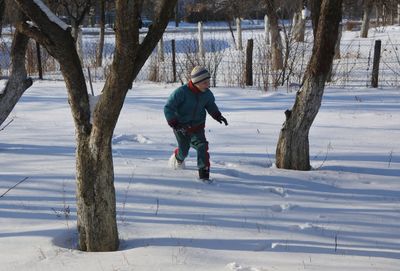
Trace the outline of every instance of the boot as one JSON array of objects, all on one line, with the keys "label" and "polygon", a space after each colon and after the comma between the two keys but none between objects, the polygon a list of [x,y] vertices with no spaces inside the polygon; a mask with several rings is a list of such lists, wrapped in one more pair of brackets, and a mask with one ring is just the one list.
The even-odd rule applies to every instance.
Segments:
[{"label": "boot", "polygon": [[185,169],[185,162],[177,159],[175,153],[173,153],[170,158],[169,161],[169,166],[174,169],[177,170]]},{"label": "boot", "polygon": [[205,168],[203,168],[199,169],[199,179],[204,181],[208,181],[209,179],[209,168],[207,167]]}]

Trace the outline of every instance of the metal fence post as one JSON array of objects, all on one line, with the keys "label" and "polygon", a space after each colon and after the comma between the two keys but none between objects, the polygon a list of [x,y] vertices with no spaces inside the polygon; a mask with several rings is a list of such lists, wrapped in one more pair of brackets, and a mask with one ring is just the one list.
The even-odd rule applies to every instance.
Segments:
[{"label": "metal fence post", "polygon": [[246,53],[246,71],[245,69],[246,85],[248,86],[252,86],[253,84],[253,72],[252,68],[253,60],[252,54],[253,56],[253,39],[249,39],[247,44]]},{"label": "metal fence post", "polygon": [[381,50],[381,40],[376,40],[375,43],[374,51],[373,68],[372,73],[371,84],[373,88],[377,88],[378,86],[379,67],[380,58]]},{"label": "metal fence post", "polygon": [[171,40],[172,54],[172,61],[173,77],[173,82],[176,82],[177,78],[176,73],[176,57],[175,40],[173,39]]}]

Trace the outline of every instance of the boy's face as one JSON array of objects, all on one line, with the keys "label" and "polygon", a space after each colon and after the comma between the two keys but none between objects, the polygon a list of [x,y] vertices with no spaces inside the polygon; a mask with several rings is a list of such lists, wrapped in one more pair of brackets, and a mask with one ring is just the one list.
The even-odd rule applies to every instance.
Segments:
[{"label": "boy's face", "polygon": [[209,88],[210,84],[210,79],[206,79],[206,80],[200,82],[196,84],[195,84],[199,90],[203,92],[207,89]]}]

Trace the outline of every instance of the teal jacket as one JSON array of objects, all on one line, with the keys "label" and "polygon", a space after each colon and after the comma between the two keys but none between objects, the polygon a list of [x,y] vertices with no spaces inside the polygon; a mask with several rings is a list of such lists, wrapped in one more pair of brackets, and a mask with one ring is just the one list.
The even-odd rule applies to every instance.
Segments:
[{"label": "teal jacket", "polygon": [[212,92],[208,88],[204,93],[194,88],[190,88],[188,84],[186,84],[173,91],[168,100],[164,108],[165,118],[170,126],[179,125],[186,127],[200,127],[204,128],[206,117],[206,111],[216,120],[221,114],[215,102],[215,98]]}]

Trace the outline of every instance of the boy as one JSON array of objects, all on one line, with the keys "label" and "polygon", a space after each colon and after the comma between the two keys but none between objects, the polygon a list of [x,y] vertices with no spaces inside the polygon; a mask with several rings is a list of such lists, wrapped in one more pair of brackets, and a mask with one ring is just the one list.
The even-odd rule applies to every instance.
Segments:
[{"label": "boy", "polygon": [[171,156],[170,163],[175,169],[184,168],[184,159],[187,157],[190,146],[197,150],[197,163],[199,175],[199,179],[209,183],[210,160],[208,150],[208,143],[205,136],[205,131],[206,111],[217,121],[222,124],[228,125],[227,121],[222,115],[215,103],[215,99],[213,93],[209,90],[210,82],[210,73],[204,67],[196,66],[191,73],[191,81],[175,90],[170,96],[164,108],[164,113],[168,124],[172,127],[178,143],[178,147]]}]

